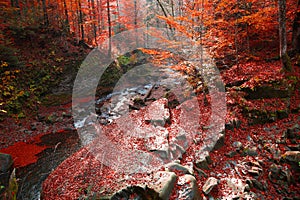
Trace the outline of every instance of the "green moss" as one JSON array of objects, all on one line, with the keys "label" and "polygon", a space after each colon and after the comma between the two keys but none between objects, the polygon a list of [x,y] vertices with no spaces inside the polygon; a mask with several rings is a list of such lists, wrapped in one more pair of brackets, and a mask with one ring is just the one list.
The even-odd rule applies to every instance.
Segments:
[{"label": "green moss", "polygon": [[129,57],[122,55],[123,56],[119,56],[117,59],[120,65],[121,66],[128,65],[129,64],[131,60],[130,57]]}]

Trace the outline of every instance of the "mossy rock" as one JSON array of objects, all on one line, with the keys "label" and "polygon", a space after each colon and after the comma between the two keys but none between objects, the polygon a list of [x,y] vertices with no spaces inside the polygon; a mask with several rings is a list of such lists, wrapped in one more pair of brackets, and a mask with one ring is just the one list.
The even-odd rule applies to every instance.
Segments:
[{"label": "mossy rock", "polygon": [[0,153],[0,186],[3,186],[0,189],[0,200],[1,198],[1,193],[4,192],[5,188],[9,185],[9,181],[10,175],[13,169],[13,161],[12,156],[8,154]]},{"label": "mossy rock", "polygon": [[248,99],[253,99],[270,98],[287,98],[291,95],[291,91],[288,89],[277,89],[272,86],[263,86],[259,87],[255,87],[254,90],[249,89],[251,88],[246,88],[242,90],[247,94],[245,98]]},{"label": "mossy rock", "polygon": [[286,98],[290,97],[297,88],[297,84],[299,83],[299,78],[295,76],[289,76],[281,80],[277,80],[271,81],[267,83],[262,83],[253,88],[245,87],[240,89],[246,93],[245,98],[248,99],[258,99],[267,98],[265,99],[274,98]]}]

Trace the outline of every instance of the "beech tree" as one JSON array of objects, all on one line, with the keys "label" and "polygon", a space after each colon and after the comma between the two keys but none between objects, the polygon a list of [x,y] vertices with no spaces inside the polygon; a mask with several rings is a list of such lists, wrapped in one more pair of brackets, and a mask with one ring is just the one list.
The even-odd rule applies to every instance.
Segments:
[{"label": "beech tree", "polygon": [[107,0],[107,15],[108,29],[109,45],[108,53],[108,57],[111,57],[111,50],[112,46],[111,42],[113,41],[111,41],[112,31],[111,16],[110,9],[110,0]]},{"label": "beech tree", "polygon": [[42,0],[43,13],[44,17],[44,25],[47,26],[49,25],[49,22],[47,10],[46,0]]},{"label": "beech tree", "polygon": [[287,42],[286,23],[286,0],[278,0],[278,4],[279,22],[279,32],[280,50],[280,57],[282,62],[282,66],[284,70],[288,71],[292,71],[292,67],[290,61],[290,59],[287,53]]}]

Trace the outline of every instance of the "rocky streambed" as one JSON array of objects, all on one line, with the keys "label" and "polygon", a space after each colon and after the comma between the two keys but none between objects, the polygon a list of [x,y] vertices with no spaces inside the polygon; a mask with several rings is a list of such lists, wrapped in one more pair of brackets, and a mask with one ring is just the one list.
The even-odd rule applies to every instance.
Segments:
[{"label": "rocky streambed", "polygon": [[[172,93],[162,86],[156,88],[154,84],[143,86],[133,92],[135,96],[121,106],[116,104],[118,108],[126,107],[123,115],[108,114],[100,115],[106,111],[113,111],[114,107],[103,110],[99,109],[98,125],[86,118],[79,128],[86,129],[82,131],[81,139],[87,145],[63,162],[46,180],[43,185],[43,199],[50,199],[140,199],[270,199],[277,195],[279,199],[297,199],[300,195],[298,190],[299,184],[299,146],[296,145],[299,140],[299,111],[295,109],[284,117],[279,117],[274,121],[267,119],[268,123],[256,124],[252,119],[257,117],[239,110],[243,105],[233,104],[231,100],[232,90],[228,92],[229,99],[228,103],[230,114],[235,113],[235,119],[227,115],[223,128],[216,128],[210,121],[213,112],[210,96],[203,93],[188,96],[179,102],[174,101],[176,92]],[[104,116],[112,116],[115,120],[107,122]],[[120,101],[121,92],[114,95]],[[265,101],[273,105],[273,99]],[[250,98],[251,104],[257,101]],[[92,129],[94,135],[88,135]],[[155,99],[150,96],[158,94]],[[231,90],[237,88],[229,86]],[[291,99],[299,97],[295,95]],[[106,99],[101,106],[105,104]]]},{"label": "rocky streambed", "polygon": [[[212,129],[209,124],[204,127],[199,122],[199,115],[193,111],[197,110],[201,100],[196,97],[192,97],[181,104],[173,108],[169,107],[169,101],[165,98],[158,99],[147,106],[122,116],[110,124],[105,126],[101,126],[101,131],[93,141],[63,162],[47,179],[44,183],[43,195],[44,199],[69,199],[86,198],[90,196],[122,199],[129,195],[136,195],[140,198],[153,195],[163,199],[173,199],[174,194],[179,199],[195,199],[200,198],[195,173],[195,168],[201,173],[201,168],[208,167],[209,161],[209,151],[220,147],[224,141],[224,129],[214,130],[215,136],[210,136],[206,134],[210,132],[202,129]],[[210,191],[215,183],[207,183],[206,193]],[[175,187],[177,188],[175,194],[174,191]]]}]

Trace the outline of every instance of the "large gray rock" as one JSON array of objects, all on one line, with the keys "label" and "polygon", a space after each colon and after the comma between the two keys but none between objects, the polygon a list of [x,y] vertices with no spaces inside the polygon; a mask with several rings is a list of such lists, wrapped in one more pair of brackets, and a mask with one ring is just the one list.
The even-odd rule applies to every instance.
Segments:
[{"label": "large gray rock", "polygon": [[5,187],[8,186],[10,175],[13,169],[13,160],[11,156],[12,155],[1,153],[0,154],[0,185],[5,186]]},{"label": "large gray rock", "polygon": [[154,181],[153,185],[148,186],[152,188],[158,193],[159,193],[159,197],[163,200],[167,200],[170,199],[170,196],[174,188],[176,181],[177,177],[175,173],[174,172],[170,172],[160,171],[155,174],[154,175]]},{"label": "large gray rock", "polygon": [[197,182],[194,176],[187,174],[180,177],[179,178],[177,185],[178,190],[177,191],[177,198],[175,199],[186,200],[200,200],[202,199],[198,190]]}]

